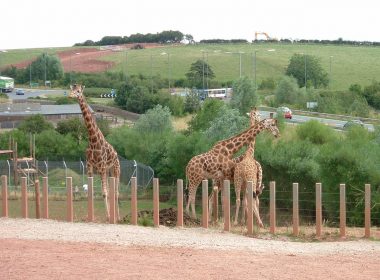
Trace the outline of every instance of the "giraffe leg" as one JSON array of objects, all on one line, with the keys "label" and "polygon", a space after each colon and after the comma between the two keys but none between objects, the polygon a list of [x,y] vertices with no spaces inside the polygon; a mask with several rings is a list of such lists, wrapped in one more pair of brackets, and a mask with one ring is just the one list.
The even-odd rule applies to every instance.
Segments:
[{"label": "giraffe leg", "polygon": [[248,209],[247,205],[248,207],[247,194],[247,188],[244,193],[243,202],[242,212],[242,216],[241,223],[244,224],[246,223],[246,216],[248,212]]},{"label": "giraffe leg", "polygon": [[118,160],[116,160],[115,163],[113,170],[113,175],[115,178],[115,196],[116,214],[116,220],[118,221],[120,220],[119,201],[119,194],[120,176],[120,164]]},{"label": "giraffe leg", "polygon": [[256,193],[256,182],[254,182],[254,192],[255,198],[253,202],[253,211],[255,215],[256,219],[258,223],[259,227],[263,228],[264,227],[261,219],[259,213],[259,208],[258,210],[259,205],[258,201],[258,197]]},{"label": "giraffe leg", "polygon": [[238,223],[238,215],[240,207],[241,202],[240,197],[240,187],[238,184],[236,187],[235,185],[236,201],[236,208],[235,212],[234,225],[237,225]]},{"label": "giraffe leg", "polygon": [[102,193],[105,204],[106,210],[107,219],[109,222],[110,216],[110,210],[108,198],[107,178],[107,174],[105,170],[102,170],[101,175]]}]

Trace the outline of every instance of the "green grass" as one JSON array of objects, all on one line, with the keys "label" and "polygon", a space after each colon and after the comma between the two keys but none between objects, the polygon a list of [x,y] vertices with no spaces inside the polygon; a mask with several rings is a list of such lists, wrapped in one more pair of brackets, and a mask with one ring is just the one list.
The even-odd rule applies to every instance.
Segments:
[{"label": "green grass", "polygon": [[[259,44],[212,44],[173,46],[164,46],[159,48],[136,50],[128,50],[127,63],[125,52],[116,52],[100,59],[117,63],[110,71],[127,71],[128,75],[141,73],[147,76],[154,75],[159,75],[163,78],[169,77],[168,66],[168,56],[164,52],[170,54],[170,76],[172,80],[184,78],[192,63],[198,59],[202,59],[203,51],[208,51],[203,55],[208,56],[208,62],[211,66],[216,76],[215,80],[226,82],[236,80],[239,76],[239,51],[244,52],[241,56],[242,60],[242,74],[254,78],[253,54],[256,49],[257,71],[257,82],[269,77],[279,79],[283,74],[291,56],[295,53],[304,53],[319,57],[326,72],[330,74],[330,56],[332,56],[332,78],[331,89],[344,90],[355,82],[364,86],[370,84],[372,80],[380,78],[380,47],[323,45],[315,44],[283,44],[261,43]],[[12,50],[6,53],[1,53],[0,66],[18,62],[33,58],[43,52],[55,53],[65,48],[32,49]],[[234,54],[225,52],[236,52]],[[272,49],[276,50],[268,52]]]}]

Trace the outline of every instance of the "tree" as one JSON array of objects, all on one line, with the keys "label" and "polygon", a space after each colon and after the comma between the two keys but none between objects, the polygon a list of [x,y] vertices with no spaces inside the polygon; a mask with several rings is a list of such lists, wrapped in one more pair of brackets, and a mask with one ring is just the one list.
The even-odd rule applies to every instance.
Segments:
[{"label": "tree", "polygon": [[62,78],[63,76],[63,70],[62,65],[59,59],[55,56],[44,53],[43,54],[39,56],[36,60],[32,62],[30,66],[27,67],[26,71],[28,74],[30,70],[29,68],[31,67],[32,78],[35,80],[36,79],[41,80],[45,80],[45,74],[46,76],[46,80],[58,80]]},{"label": "tree", "polygon": [[232,108],[239,109],[240,113],[244,114],[250,111],[251,108],[256,105],[257,101],[257,97],[254,84],[247,77],[243,77],[234,83],[233,88],[233,93],[230,104]]},{"label": "tree", "polygon": [[210,125],[211,122],[217,117],[219,112],[225,105],[223,101],[215,99],[207,98],[209,99],[206,99],[201,108],[189,123],[189,131],[191,132],[195,131],[199,131],[207,129]]},{"label": "tree", "polygon": [[299,88],[296,79],[292,77],[288,77],[286,76],[281,79],[275,91],[275,95],[276,101],[278,105],[285,104],[293,104],[297,102],[297,97],[299,93]]},{"label": "tree", "polygon": [[57,125],[56,131],[63,135],[72,134],[73,138],[77,140],[77,143],[80,143],[82,139],[87,139],[88,137],[87,129],[83,122],[80,118],[78,118],[74,117],[69,119],[58,122]]},{"label": "tree", "polygon": [[135,124],[133,129],[138,131],[143,134],[150,133],[157,133],[159,134],[164,132],[173,130],[171,119],[171,113],[169,107],[162,107],[161,105],[157,105],[152,109],[148,110],[145,114],[143,114]]},{"label": "tree", "polygon": [[215,75],[211,67],[208,63],[203,60],[197,60],[196,62],[192,63],[190,69],[188,73],[186,73],[186,76],[189,81],[191,85],[197,88],[204,88],[205,85],[211,80],[215,77]]},{"label": "tree", "polygon": [[199,96],[196,90],[197,89],[193,89],[186,95],[184,107],[185,112],[193,113],[194,112],[198,111],[200,107],[200,103]]},{"label": "tree", "polygon": [[49,122],[40,114],[36,114],[31,116],[27,118],[20,124],[19,129],[20,130],[26,133],[30,133],[34,134],[36,133],[40,133],[45,130],[52,130],[54,129],[53,125]]},{"label": "tree", "polygon": [[310,83],[315,88],[326,87],[329,82],[328,75],[322,67],[320,63],[320,59],[312,55],[294,54],[291,58],[286,71],[286,75],[295,77],[300,87],[305,87],[305,69],[306,71],[306,83]]}]

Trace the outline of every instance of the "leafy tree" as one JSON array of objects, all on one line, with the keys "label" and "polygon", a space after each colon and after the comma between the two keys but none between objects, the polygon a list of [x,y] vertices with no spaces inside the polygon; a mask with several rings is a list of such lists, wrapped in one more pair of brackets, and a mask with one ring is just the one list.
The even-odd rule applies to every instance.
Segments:
[{"label": "leafy tree", "polygon": [[45,72],[46,74],[46,80],[58,80],[62,78],[63,76],[63,70],[62,65],[59,59],[55,56],[44,53],[44,54],[38,56],[36,60],[32,62],[30,66],[27,67],[26,72],[29,73],[29,67],[31,67],[31,71],[33,76],[33,79],[44,80],[45,80]]},{"label": "leafy tree", "polygon": [[162,107],[161,105],[157,105],[152,109],[148,110],[146,113],[141,116],[135,124],[133,129],[137,130],[142,134],[153,133],[160,134],[167,131],[172,131],[173,129],[171,121],[171,113],[168,107]]},{"label": "leafy tree", "polygon": [[26,133],[30,133],[34,134],[39,133],[45,130],[52,130],[54,129],[53,125],[49,122],[40,114],[36,114],[31,116],[27,118],[20,124],[19,129],[20,130]]},{"label": "leafy tree", "polygon": [[199,131],[207,129],[210,125],[211,122],[217,117],[219,112],[225,105],[223,101],[215,99],[207,98],[209,99],[206,99],[201,108],[189,123],[189,131],[191,132],[195,131]]},{"label": "leafy tree", "polygon": [[373,81],[371,85],[365,87],[363,91],[363,94],[366,99],[368,103],[368,104],[377,109],[380,109],[380,82],[374,81]]},{"label": "leafy tree", "polygon": [[249,112],[251,108],[257,104],[257,95],[255,89],[255,87],[252,81],[246,77],[243,77],[234,83],[233,88],[233,94],[230,103],[231,107],[234,108],[238,109],[242,114]]},{"label": "leafy tree", "polygon": [[[312,55],[294,54],[291,58],[286,70],[286,75],[295,77],[300,87],[305,87],[305,69],[306,71],[306,83],[310,82],[315,88],[325,87],[329,84],[328,75],[322,67],[320,63],[320,59]],[[306,67],[304,66],[306,61]]]},{"label": "leafy tree", "polygon": [[184,111],[190,113],[192,113],[198,111],[200,107],[200,103],[199,96],[196,90],[197,89],[192,89],[186,96],[184,104]]},{"label": "leafy tree", "polygon": [[186,73],[186,76],[189,81],[191,85],[197,88],[202,88],[215,77],[215,75],[211,67],[208,63],[203,60],[197,60],[196,62],[192,63],[190,69],[188,73]]},{"label": "leafy tree", "polygon": [[83,121],[79,118],[74,117],[69,119],[58,122],[57,125],[56,131],[63,135],[71,134],[75,140],[79,143],[80,143],[82,139],[88,139],[88,135],[86,126],[85,126]]},{"label": "leafy tree", "polygon": [[210,127],[206,130],[205,130],[204,134],[206,138],[210,144],[210,146],[219,140],[226,139],[243,131],[249,125],[249,121],[247,117],[240,114],[238,110],[234,109],[230,109],[224,106],[223,109],[219,111],[217,116],[211,123]]},{"label": "leafy tree", "polygon": [[275,95],[276,101],[278,105],[285,104],[293,104],[297,102],[297,98],[299,94],[299,87],[298,87],[296,79],[292,77],[290,77],[284,76],[280,81],[275,91]]}]

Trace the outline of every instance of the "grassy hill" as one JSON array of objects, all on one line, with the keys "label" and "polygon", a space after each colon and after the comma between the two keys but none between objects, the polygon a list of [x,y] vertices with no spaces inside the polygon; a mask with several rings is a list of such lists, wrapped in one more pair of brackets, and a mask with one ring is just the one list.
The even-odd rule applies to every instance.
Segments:
[{"label": "grassy hill", "polygon": [[[285,44],[259,43],[257,44],[207,44],[195,45],[167,46],[138,50],[131,50],[115,52],[100,59],[115,62],[115,66],[109,70],[114,71],[126,71],[128,75],[141,73],[147,76],[160,74],[164,78],[169,77],[168,54],[170,63],[170,76],[172,80],[183,78],[193,62],[205,56],[212,68],[218,81],[227,82],[237,79],[240,74],[240,55],[242,74],[254,78],[254,54],[256,50],[257,72],[256,76],[258,82],[269,77],[279,79],[283,74],[291,56],[295,53],[303,53],[320,57],[323,68],[330,74],[330,59],[331,65],[332,89],[343,90],[348,88],[351,84],[356,83],[366,86],[374,79],[380,80],[380,47],[354,46],[343,46],[311,44]],[[0,67],[9,64],[29,60],[45,50],[52,54],[64,48],[55,48],[53,49],[36,49],[12,50],[5,53],[0,53]]]}]

